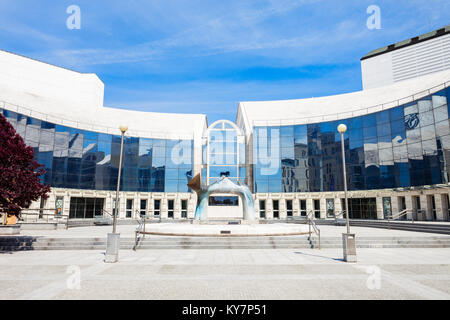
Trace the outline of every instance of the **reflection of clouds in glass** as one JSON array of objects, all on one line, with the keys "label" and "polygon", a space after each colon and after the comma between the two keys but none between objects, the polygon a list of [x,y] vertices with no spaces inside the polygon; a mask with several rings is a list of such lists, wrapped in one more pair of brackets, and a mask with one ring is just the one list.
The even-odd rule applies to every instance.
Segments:
[{"label": "reflection of clouds in glass", "polygon": [[404,139],[400,136],[398,135],[396,136],[392,139],[392,143],[393,147],[404,146],[406,146],[406,139]]}]

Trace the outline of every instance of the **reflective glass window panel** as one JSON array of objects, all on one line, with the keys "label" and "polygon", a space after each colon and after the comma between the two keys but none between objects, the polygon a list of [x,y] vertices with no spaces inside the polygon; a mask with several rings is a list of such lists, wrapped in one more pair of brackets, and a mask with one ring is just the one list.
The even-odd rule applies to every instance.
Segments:
[{"label": "reflective glass window panel", "polygon": [[424,156],[425,155],[437,155],[437,144],[435,139],[431,139],[433,140],[422,141],[422,146]]},{"label": "reflective glass window panel", "polygon": [[383,163],[389,162],[387,163],[391,164],[391,161],[393,165],[393,152],[391,148],[389,148],[385,149],[379,150],[379,161]]},{"label": "reflective glass window panel", "polygon": [[419,119],[419,114],[417,113],[413,113],[411,114],[405,115],[404,121],[404,125],[406,130],[412,130],[418,127],[419,127],[420,120]]},{"label": "reflective glass window panel", "polygon": [[165,148],[166,144],[166,140],[164,139],[153,139],[153,146],[156,147],[161,148]]},{"label": "reflective glass window panel", "polygon": [[404,114],[405,116],[411,114],[417,114],[418,112],[418,107],[416,103],[412,103],[404,106]]},{"label": "reflective glass window panel", "polygon": [[291,148],[281,148],[281,158],[284,159],[294,159],[294,149],[293,147]]},{"label": "reflective glass window panel", "polygon": [[432,110],[432,104],[431,100],[420,100],[417,102],[419,113],[422,113],[427,112]]},{"label": "reflective glass window panel", "polygon": [[396,108],[389,109],[390,114],[390,118],[391,122],[395,121],[396,120],[400,120],[404,119],[404,112],[403,107],[394,107]]},{"label": "reflective glass window panel", "polygon": [[362,128],[362,117],[355,117],[351,119],[350,120],[350,130],[354,130],[357,129]]},{"label": "reflective glass window panel", "polygon": [[431,125],[435,122],[434,121],[433,111],[429,111],[425,112],[419,113],[419,123],[421,127],[423,127]]},{"label": "reflective glass window panel", "polygon": [[255,193],[267,193],[268,191],[268,180],[255,180],[255,182],[254,189]]},{"label": "reflective glass window panel", "polygon": [[212,130],[209,132],[209,136],[210,142],[215,141],[226,141],[226,131],[220,130]]},{"label": "reflective glass window panel", "polygon": [[393,148],[393,152],[394,160],[397,162],[403,162],[407,161],[408,156],[407,151],[407,146],[405,145],[397,147],[395,147]]},{"label": "reflective glass window panel", "polygon": [[165,159],[166,151],[165,147],[153,146],[152,152],[152,156],[156,158],[161,158]]},{"label": "reflective glass window panel", "polygon": [[157,157],[152,157],[152,166],[157,168],[162,167],[166,166],[165,165],[165,158]]},{"label": "reflective glass window panel", "polygon": [[293,148],[294,146],[294,140],[293,136],[282,136],[281,139],[281,148]]},{"label": "reflective glass window panel", "polygon": [[436,139],[435,138],[435,126],[433,125],[429,125],[431,126],[422,127],[421,130],[421,136],[422,140]]},{"label": "reflective glass window panel", "polygon": [[165,179],[171,179],[173,180],[178,179],[178,169],[166,169],[165,172]]},{"label": "reflective glass window panel", "polygon": [[307,144],[307,126],[305,125],[298,125],[294,126],[294,140],[296,144],[299,143]]},{"label": "reflective glass window panel", "polygon": [[7,119],[10,122],[16,122],[17,120],[18,114],[12,111],[6,110],[7,109],[3,110],[3,114]]},{"label": "reflective glass window panel", "polygon": [[389,123],[385,123],[381,124],[378,124],[377,127],[377,136],[379,137],[386,136],[390,136],[391,134],[391,129]]},{"label": "reflective glass window panel", "polygon": [[363,116],[362,115],[363,127],[367,128],[368,127],[375,127],[376,125],[376,118],[375,114],[371,114]]},{"label": "reflective glass window panel", "polygon": [[443,121],[448,119],[448,110],[446,105],[444,105],[439,107],[438,107],[433,110],[434,118],[435,118],[435,122],[438,122]]},{"label": "reflective glass window panel", "polygon": [[209,169],[210,170],[209,175],[211,177],[219,177],[223,175],[227,176],[228,177],[237,177],[237,167],[235,166],[210,166]]},{"label": "reflective glass window panel", "polygon": [[397,135],[401,135],[404,139],[405,137],[405,123],[403,117],[402,119],[396,120],[391,122],[391,132],[393,137]]},{"label": "reflective glass window panel", "polygon": [[392,148],[392,143],[391,136],[385,136],[383,137],[378,137],[378,148],[381,149]]},{"label": "reflective glass window panel", "polygon": [[369,140],[367,139],[372,139],[377,137],[377,131],[375,126],[371,127],[364,127],[363,130],[364,141]]},{"label": "reflective glass window panel", "polygon": [[378,112],[376,113],[376,117],[377,125],[383,124],[385,123],[389,123],[390,121],[390,114],[389,110],[385,110],[385,111]]},{"label": "reflective glass window panel", "polygon": [[294,127],[292,126],[281,126],[281,136],[284,137],[293,137],[294,135]]},{"label": "reflective glass window panel", "polygon": [[167,192],[177,192],[178,190],[178,180],[165,180],[164,183],[164,191]]},{"label": "reflective glass window panel", "polygon": [[268,192],[282,192],[282,188],[281,179],[269,179],[268,186]]},{"label": "reflective glass window panel", "polygon": [[364,140],[363,139],[363,137],[362,128],[357,128],[353,129],[352,127],[352,129],[348,131],[348,133],[350,141]]},{"label": "reflective glass window panel", "polygon": [[420,141],[421,139],[421,135],[420,128],[419,128],[412,130],[408,130],[406,131],[407,141],[408,144],[416,143]]},{"label": "reflective glass window panel", "polygon": [[239,170],[239,176],[242,181],[245,179],[246,175],[246,168],[244,167],[240,167]]},{"label": "reflective glass window panel", "polygon": [[446,104],[447,103],[445,94],[445,90],[443,90],[432,95],[432,102],[433,108],[437,108],[442,106]]},{"label": "reflective glass window panel", "polygon": [[408,144],[407,148],[408,150],[408,155],[409,159],[417,159],[421,160],[423,159],[423,155],[422,146],[421,142],[418,143]]},{"label": "reflective glass window panel", "polygon": [[439,136],[445,136],[450,134],[449,126],[449,122],[450,121],[446,120],[435,124],[436,135]]},{"label": "reflective glass window panel", "polygon": [[245,144],[239,144],[239,164],[245,164]]}]

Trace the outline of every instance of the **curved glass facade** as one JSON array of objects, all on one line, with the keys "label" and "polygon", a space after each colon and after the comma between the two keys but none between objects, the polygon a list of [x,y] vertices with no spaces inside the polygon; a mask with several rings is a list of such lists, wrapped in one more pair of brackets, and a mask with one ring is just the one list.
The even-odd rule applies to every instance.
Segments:
[{"label": "curved glass facade", "polygon": [[446,89],[405,105],[374,113],[342,120],[310,124],[286,126],[253,126],[253,192],[295,192],[338,191],[343,190],[341,142],[337,127],[341,123],[346,124],[348,129],[344,136],[348,190],[364,190],[429,185],[449,182],[450,141],[449,118],[450,87]]},{"label": "curved glass facade", "polygon": [[[117,135],[106,134],[57,125],[3,109],[3,114],[24,139],[26,144],[33,147],[36,160],[45,166],[47,172],[43,178],[43,182],[57,188],[66,188],[100,190],[116,190],[117,184],[121,137]],[[121,175],[121,191],[157,192],[188,192],[187,182],[192,178],[193,162],[193,140],[152,139],[132,137],[124,137],[123,165]]]}]

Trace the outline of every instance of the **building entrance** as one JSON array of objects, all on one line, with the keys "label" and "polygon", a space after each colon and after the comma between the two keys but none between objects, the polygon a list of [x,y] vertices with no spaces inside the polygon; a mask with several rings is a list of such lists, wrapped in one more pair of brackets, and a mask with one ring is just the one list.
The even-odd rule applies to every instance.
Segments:
[{"label": "building entrance", "polygon": [[70,205],[69,218],[72,219],[87,219],[94,218],[94,216],[101,216],[102,214],[105,198],[89,198],[75,197],[71,197],[70,201]]}]

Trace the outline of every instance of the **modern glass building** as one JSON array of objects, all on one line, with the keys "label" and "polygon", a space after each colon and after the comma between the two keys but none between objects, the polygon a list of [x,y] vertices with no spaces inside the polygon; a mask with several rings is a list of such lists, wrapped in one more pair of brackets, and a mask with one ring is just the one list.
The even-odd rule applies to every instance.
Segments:
[{"label": "modern glass building", "polygon": [[[103,107],[103,82],[95,75],[76,72],[0,50],[0,111],[34,150],[36,160],[45,166],[47,172],[41,180],[53,188],[49,199],[33,203],[34,209],[57,209],[73,219],[89,219],[114,212],[116,207],[114,202],[119,170],[121,174],[119,219],[135,219],[144,214],[158,216],[164,219],[193,219],[197,202],[196,194],[187,187],[188,181],[200,174],[202,185],[209,185],[224,175],[234,183],[247,185],[252,191],[258,218],[270,220],[311,214],[318,219],[333,218],[345,209],[342,167],[341,138],[336,127],[343,122],[348,127],[344,138],[350,218],[383,219],[389,214],[407,210],[407,217],[422,220],[449,220],[450,125],[450,68],[431,73],[421,72],[419,76],[356,92],[326,97],[293,100],[240,102],[235,122],[220,120],[208,126],[206,115],[141,112]],[[237,197],[218,193],[209,199],[209,204],[217,210],[239,212],[242,207]],[[129,126],[124,141],[124,165],[119,169],[120,138],[119,125]]]}]

